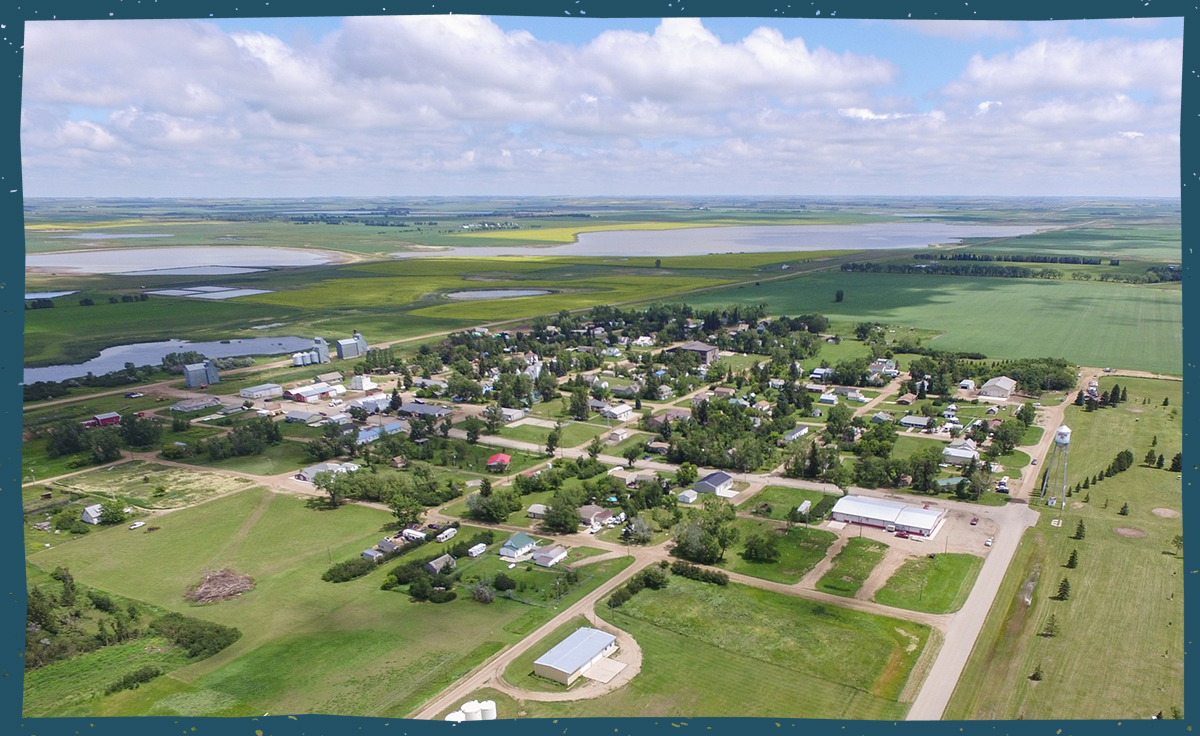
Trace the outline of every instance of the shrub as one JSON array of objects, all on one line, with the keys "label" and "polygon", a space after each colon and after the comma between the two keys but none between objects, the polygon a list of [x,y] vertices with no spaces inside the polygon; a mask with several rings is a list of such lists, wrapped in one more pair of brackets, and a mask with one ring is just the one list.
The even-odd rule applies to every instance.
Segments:
[{"label": "shrub", "polygon": [[338,563],[329,568],[322,576],[323,580],[336,583],[349,581],[364,576],[377,566],[375,562],[360,557]]},{"label": "shrub", "polygon": [[455,600],[457,596],[456,592],[452,590],[440,590],[434,589],[428,596],[428,601],[435,604],[446,603]]},{"label": "shrub", "polygon": [[145,666],[127,674],[115,681],[106,688],[105,693],[106,695],[115,693],[124,690],[137,688],[141,683],[150,681],[161,674],[161,670],[157,667],[153,666]]},{"label": "shrub", "polygon": [[610,596],[609,603],[610,608],[618,608],[628,601],[632,596],[624,586],[616,591]]},{"label": "shrub", "polygon": [[184,649],[190,658],[203,658],[218,653],[240,639],[242,632],[238,629],[203,620],[186,617],[177,613],[169,613],[151,623],[151,629]]},{"label": "shrub", "polygon": [[506,591],[516,589],[516,582],[503,573],[498,573],[492,582],[492,587],[499,591]]},{"label": "shrub", "polygon": [[724,586],[728,584],[729,580],[728,575],[720,571],[710,570],[701,567],[678,559],[671,564],[671,572],[676,575],[703,582]]},{"label": "shrub", "polygon": [[646,587],[655,590],[663,589],[668,585],[669,579],[667,575],[661,568],[656,567],[652,567],[644,570],[639,576]]},{"label": "shrub", "polygon": [[93,590],[88,590],[87,595],[92,604],[96,609],[106,613],[113,614],[116,610],[116,606],[112,600],[107,594]]}]

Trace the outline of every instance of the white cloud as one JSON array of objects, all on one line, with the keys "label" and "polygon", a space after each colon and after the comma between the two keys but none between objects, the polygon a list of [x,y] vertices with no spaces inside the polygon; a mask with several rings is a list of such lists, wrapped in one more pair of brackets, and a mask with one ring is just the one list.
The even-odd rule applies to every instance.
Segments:
[{"label": "white cloud", "polygon": [[1135,139],[1144,137],[1144,133],[1136,131],[1122,131],[1117,133],[1120,136],[1129,139]]},{"label": "white cloud", "polygon": [[986,100],[977,105],[977,114],[981,115],[986,113],[993,107],[999,107],[1003,105],[1002,101]]}]

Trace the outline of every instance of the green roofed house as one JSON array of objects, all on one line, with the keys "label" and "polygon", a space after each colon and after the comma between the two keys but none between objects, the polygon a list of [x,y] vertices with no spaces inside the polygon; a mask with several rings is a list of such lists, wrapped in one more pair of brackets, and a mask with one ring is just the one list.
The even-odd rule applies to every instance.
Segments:
[{"label": "green roofed house", "polygon": [[509,558],[516,560],[522,558],[532,552],[536,547],[536,543],[533,539],[523,532],[518,532],[504,542],[499,551],[499,555],[503,558]]}]

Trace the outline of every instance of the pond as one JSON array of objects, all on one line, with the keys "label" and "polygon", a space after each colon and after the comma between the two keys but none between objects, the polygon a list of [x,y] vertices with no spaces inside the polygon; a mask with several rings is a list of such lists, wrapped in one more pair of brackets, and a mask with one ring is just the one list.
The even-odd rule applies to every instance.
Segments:
[{"label": "pond", "polygon": [[464,301],[473,300],[498,299],[520,297],[545,295],[553,293],[547,290],[533,289],[494,289],[490,290],[482,290],[460,291],[446,293],[445,296],[451,299]]},{"label": "pond", "polygon": [[[620,230],[580,233],[575,243],[546,247],[506,246],[455,247],[442,250],[427,250],[401,253],[397,257],[450,256],[463,257],[480,257],[526,255],[551,256],[688,256],[738,252],[793,252],[823,250],[853,250],[921,247],[933,244],[953,243],[965,238],[995,238],[1030,234],[1036,231],[1037,225],[1021,226],[934,222],[892,222],[851,225],[793,225],[708,227],[667,230]],[[536,237],[536,231],[530,231],[530,237]]]},{"label": "pond", "polygon": [[224,267],[241,267],[260,268],[314,266],[338,261],[342,258],[335,252],[306,249],[257,246],[196,246],[192,247],[164,247],[130,248],[33,254],[26,256],[26,268],[40,271],[115,274],[143,274],[154,271],[177,272],[181,269]]},{"label": "pond", "polygon": [[126,363],[130,362],[137,366],[160,364],[164,355],[174,352],[196,351],[209,358],[288,354],[310,349],[313,344],[312,339],[288,336],[234,339],[228,341],[194,342],[183,340],[172,340],[115,346],[102,350],[99,356],[79,364],[50,366],[35,368],[25,368],[23,381],[27,384],[39,381],[60,381],[84,376],[89,372],[99,375],[123,369]]},{"label": "pond", "polygon": [[77,290],[73,290],[69,291],[30,292],[26,292],[24,295],[24,300],[41,299],[51,299],[72,294],[77,293]]}]

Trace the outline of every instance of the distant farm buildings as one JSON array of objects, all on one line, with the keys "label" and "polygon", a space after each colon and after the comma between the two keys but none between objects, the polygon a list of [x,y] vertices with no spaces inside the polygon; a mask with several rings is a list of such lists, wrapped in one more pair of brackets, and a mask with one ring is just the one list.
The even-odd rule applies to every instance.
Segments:
[{"label": "distant farm buildings", "polygon": [[339,359],[351,359],[363,356],[367,351],[367,344],[365,339],[358,331],[354,331],[351,338],[344,339],[336,341],[336,350]]},{"label": "distant farm buildings", "polygon": [[184,365],[184,375],[186,386],[190,388],[200,388],[220,382],[218,371],[214,363],[210,360],[206,360],[201,363]]}]

